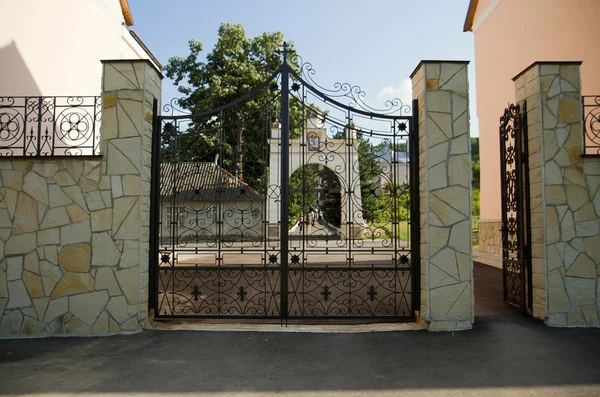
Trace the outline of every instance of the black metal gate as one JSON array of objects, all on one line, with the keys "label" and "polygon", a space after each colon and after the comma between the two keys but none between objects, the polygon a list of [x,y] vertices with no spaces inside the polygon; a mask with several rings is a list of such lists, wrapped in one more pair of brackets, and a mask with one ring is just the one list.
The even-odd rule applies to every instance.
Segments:
[{"label": "black metal gate", "polygon": [[315,70],[297,57],[290,63],[285,45],[282,64],[276,72],[248,94],[216,109],[190,114],[175,114],[172,104],[164,107],[172,113],[155,117],[154,136],[152,250],[152,274],[153,306],[156,318],[199,317],[292,319],[297,318],[349,318],[411,320],[419,303],[419,272],[418,167],[417,122],[409,107],[396,99],[386,102],[384,111],[376,111],[362,102],[364,94],[358,86],[336,83],[332,91],[319,86],[312,80]]},{"label": "black metal gate", "polygon": [[522,105],[509,104],[500,120],[501,181],[502,191],[502,246],[504,297],[504,302],[518,307],[525,311],[531,311],[532,298],[530,213],[529,208],[529,177],[526,111],[526,105],[524,101]]}]

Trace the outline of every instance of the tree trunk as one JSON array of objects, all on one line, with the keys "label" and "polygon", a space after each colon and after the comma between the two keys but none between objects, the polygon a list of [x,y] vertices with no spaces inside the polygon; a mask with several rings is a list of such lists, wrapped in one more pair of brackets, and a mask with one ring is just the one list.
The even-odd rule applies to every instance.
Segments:
[{"label": "tree trunk", "polygon": [[243,160],[245,151],[243,145],[243,138],[244,120],[242,115],[238,119],[238,126],[236,148],[235,153],[236,169],[236,173],[239,180],[243,180]]}]

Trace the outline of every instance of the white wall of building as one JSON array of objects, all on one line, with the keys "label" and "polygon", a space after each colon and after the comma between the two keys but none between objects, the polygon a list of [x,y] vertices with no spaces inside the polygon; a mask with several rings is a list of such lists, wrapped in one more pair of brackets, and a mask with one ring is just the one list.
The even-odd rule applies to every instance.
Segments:
[{"label": "white wall of building", "polygon": [[2,19],[0,26],[0,96],[73,95],[99,95],[101,90],[102,59],[133,59],[148,58],[128,32],[122,12],[119,0],[20,0],[2,2]]}]

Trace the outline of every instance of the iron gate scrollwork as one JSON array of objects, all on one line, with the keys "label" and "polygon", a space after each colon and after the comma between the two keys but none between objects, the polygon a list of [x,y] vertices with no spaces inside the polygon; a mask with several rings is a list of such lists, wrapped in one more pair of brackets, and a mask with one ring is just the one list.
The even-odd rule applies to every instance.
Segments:
[{"label": "iron gate scrollwork", "polygon": [[501,184],[502,192],[502,248],[503,270],[504,302],[518,307],[525,311],[530,310],[532,301],[531,272],[529,189],[528,145],[527,136],[526,105],[524,101],[522,105],[510,104],[500,119]]},{"label": "iron gate scrollwork", "polygon": [[[339,82],[331,90],[320,86],[313,80],[314,68],[284,46],[282,63],[276,71],[249,93],[219,108],[191,114],[176,114],[171,103],[163,110],[172,112],[155,117],[155,144],[153,220],[153,264],[154,307],[156,318],[189,317],[267,318],[285,319],[316,318],[413,319],[418,302],[418,265],[419,251],[418,169],[417,122],[409,107],[397,99],[387,102],[385,111],[371,108],[362,101],[365,94],[359,87]],[[239,154],[243,147],[246,158],[243,162]]]}]

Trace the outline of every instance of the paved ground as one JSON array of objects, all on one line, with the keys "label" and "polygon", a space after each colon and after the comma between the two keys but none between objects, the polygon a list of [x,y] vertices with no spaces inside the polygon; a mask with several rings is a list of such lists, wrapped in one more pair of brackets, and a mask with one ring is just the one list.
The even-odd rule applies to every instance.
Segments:
[{"label": "paved ground", "polygon": [[0,395],[83,396],[189,396],[193,395],[248,396],[294,395],[307,396],[523,396],[600,396],[600,329],[560,329],[547,327],[501,304],[500,272],[496,269],[477,266],[475,270],[477,321],[472,331],[452,333],[432,333],[421,331],[333,334],[235,332],[149,331],[136,335],[99,338],[72,338],[68,339],[0,341]]}]

